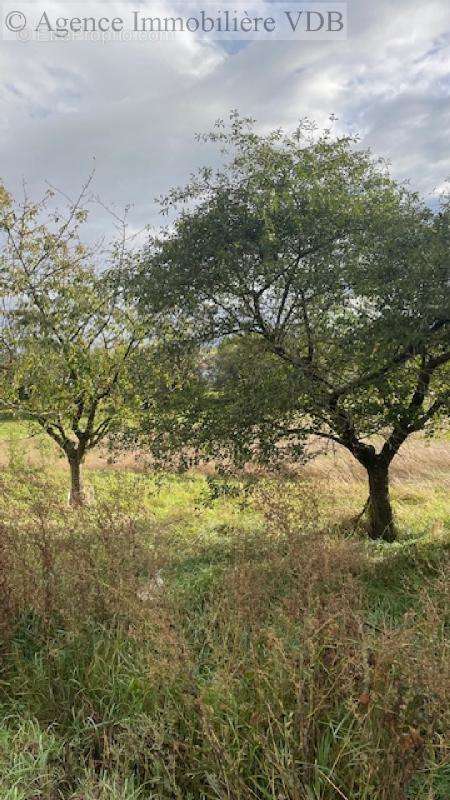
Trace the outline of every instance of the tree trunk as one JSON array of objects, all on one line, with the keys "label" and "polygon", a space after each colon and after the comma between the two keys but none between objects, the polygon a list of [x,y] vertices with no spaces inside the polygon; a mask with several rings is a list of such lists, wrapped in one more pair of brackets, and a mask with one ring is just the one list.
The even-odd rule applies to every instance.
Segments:
[{"label": "tree trunk", "polygon": [[84,504],[84,499],[81,474],[81,460],[77,454],[69,459],[71,481],[69,499],[70,506],[78,507]]},{"label": "tree trunk", "polygon": [[370,525],[369,534],[372,539],[376,540],[381,539],[385,541],[391,542],[396,539],[396,532],[389,492],[389,465],[385,463],[377,463],[367,468],[369,480],[369,517]]}]

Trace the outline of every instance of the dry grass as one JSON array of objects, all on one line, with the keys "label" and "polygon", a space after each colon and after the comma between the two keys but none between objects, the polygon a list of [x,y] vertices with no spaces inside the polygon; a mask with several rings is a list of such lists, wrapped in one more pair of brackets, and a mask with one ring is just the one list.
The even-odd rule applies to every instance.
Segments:
[{"label": "dry grass", "polygon": [[[406,442],[393,462],[391,468],[391,480],[393,484],[438,482],[450,487],[450,441],[443,438],[439,439],[427,440],[420,436],[415,436]],[[356,483],[365,480],[365,471],[345,449],[337,445],[329,450],[328,454],[320,455],[303,469],[303,474],[317,480],[327,480],[331,478]]]},{"label": "dry grass", "polygon": [[93,506],[74,512],[65,505],[65,469],[48,451],[14,448],[11,464],[0,473],[0,797],[5,800],[338,800],[446,800],[450,793],[450,764],[445,732],[449,730],[448,565],[445,532],[450,517],[446,489],[450,476],[449,443],[415,441],[409,445],[394,476],[394,497],[404,536],[395,546],[371,543],[342,524],[365,500],[365,482],[344,453],[329,454],[306,466],[294,480],[259,479],[249,488],[237,482],[214,488],[200,475],[154,477],[98,462],[88,464],[87,475],[95,490]]},{"label": "dry grass", "polygon": [[[391,480],[394,485],[409,483],[439,484],[444,488],[450,487],[450,440],[449,435],[429,440],[419,434],[410,438],[402,447],[391,468]],[[56,446],[44,435],[31,435],[25,424],[0,423],[0,468],[9,465],[11,448],[18,448],[27,455],[30,463],[39,463],[45,450],[47,461],[64,470],[68,469],[59,454]],[[346,450],[338,445],[329,445],[326,451],[303,467],[294,469],[294,473],[306,478],[327,483],[334,481],[343,481],[349,484],[358,484],[366,481],[365,471]],[[92,470],[143,470],[141,453],[135,452],[114,455],[113,460],[107,448],[99,448],[87,455],[86,468]],[[199,471],[206,474],[210,473],[214,466]]]}]

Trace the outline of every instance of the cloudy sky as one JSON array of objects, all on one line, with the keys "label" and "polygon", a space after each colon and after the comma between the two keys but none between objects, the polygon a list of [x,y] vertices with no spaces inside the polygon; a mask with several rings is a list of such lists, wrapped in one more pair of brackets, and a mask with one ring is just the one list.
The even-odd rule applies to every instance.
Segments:
[{"label": "cloudy sky", "polygon": [[[395,175],[408,179],[430,198],[450,175],[450,0],[348,0],[348,40],[241,42],[237,45],[190,36],[169,42],[27,42],[0,41],[0,177],[15,191],[25,177],[33,192],[40,193],[48,180],[68,193],[75,193],[96,159],[95,187],[104,200],[118,208],[133,202],[132,221],[136,229],[148,223],[157,225],[158,213],[154,198],[175,183],[183,181],[193,169],[213,157],[207,146],[195,143],[194,133],[208,130],[216,118],[235,108],[256,118],[262,129],[281,126],[293,127],[301,116],[309,115],[324,125],[331,113],[338,117],[338,129],[361,133],[362,142],[391,160]],[[99,230],[111,224],[99,207],[94,212],[94,224]],[[147,3],[153,14],[170,13],[171,4]],[[60,14],[68,15],[67,3],[60,3]],[[115,3],[108,2],[108,14],[112,16]],[[26,8],[26,3],[16,0],[16,8]],[[89,12],[89,0],[82,4]]]}]

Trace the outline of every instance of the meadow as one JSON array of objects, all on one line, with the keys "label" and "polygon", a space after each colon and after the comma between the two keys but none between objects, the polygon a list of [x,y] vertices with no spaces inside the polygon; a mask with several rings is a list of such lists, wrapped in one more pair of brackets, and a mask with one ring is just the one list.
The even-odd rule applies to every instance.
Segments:
[{"label": "meadow", "polygon": [[429,442],[417,436],[403,447],[392,469],[392,493],[400,534],[396,544],[368,541],[362,520],[355,524],[367,495],[364,474],[339,450],[324,454],[302,468],[279,476],[256,472],[221,480],[206,469],[181,475],[152,472],[130,455],[111,464],[106,452],[89,456],[84,472],[90,504],[77,510],[67,506],[67,470],[52,446],[30,433],[25,424],[3,422],[0,426],[0,797],[4,800],[352,800],[446,800],[450,794],[448,683],[448,548],[450,524],[450,442],[444,438]]}]

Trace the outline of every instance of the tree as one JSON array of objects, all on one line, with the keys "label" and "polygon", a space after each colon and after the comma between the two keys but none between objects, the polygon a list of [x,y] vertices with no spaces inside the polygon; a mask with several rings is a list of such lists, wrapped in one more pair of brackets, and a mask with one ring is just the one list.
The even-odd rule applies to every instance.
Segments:
[{"label": "tree", "polygon": [[125,231],[118,242],[110,248],[86,247],[80,242],[80,227],[85,222],[88,181],[76,202],[70,202],[65,210],[52,210],[54,192],[50,189],[40,203],[34,203],[25,196],[21,204],[16,204],[6,190],[0,186],[0,232],[3,248],[0,294],[3,298],[2,335],[3,368],[0,374],[0,408],[38,424],[58,446],[67,459],[71,477],[70,502],[76,506],[83,502],[81,467],[87,453],[118,428],[128,411],[126,399],[132,398],[127,370],[128,364],[140,341],[138,328],[120,294],[118,279],[128,260]]},{"label": "tree", "polygon": [[282,409],[267,399],[267,418],[283,438],[316,435],[344,446],[364,466],[368,473],[370,536],[391,541],[396,535],[389,493],[389,466],[406,438],[417,431],[429,431],[448,408],[448,326],[449,206],[445,202],[437,213],[426,207],[415,193],[392,179],[383,161],[358,148],[356,139],[319,132],[305,120],[291,136],[279,131],[259,136],[252,122],[232,113],[229,127],[221,121],[206,139],[218,143],[226,162],[218,169],[202,168],[183,189],[174,189],[163,201],[163,210],[177,213],[173,225],[149,245],[134,280],[141,310],[178,309],[191,315],[204,342],[235,336],[257,337],[265,351],[285,366],[283,392],[289,391],[289,403]]},{"label": "tree", "polygon": [[146,380],[150,379],[150,389],[140,388],[141,397],[151,398],[144,405],[136,423],[137,443],[160,462],[181,468],[212,460],[222,473],[244,468],[250,461],[275,469],[287,460],[304,463],[311,455],[311,449],[306,446],[306,435],[290,436],[286,429],[292,426],[292,398],[297,396],[299,387],[296,373],[284,362],[265,350],[262,341],[253,335],[231,337],[212,347],[187,346],[185,341],[177,360],[166,348],[164,358],[158,365],[160,377],[158,382],[149,372],[146,362],[143,370]]},{"label": "tree", "polygon": [[208,389],[203,372],[204,360],[200,349],[191,338],[186,338],[186,333],[181,327],[174,328],[166,324],[159,328],[158,338],[152,342],[146,342],[134,354],[129,363],[129,376],[134,395],[139,398],[139,402],[111,439],[111,450],[119,452],[129,450],[140,455],[142,459],[150,458],[153,467],[159,469],[184,470],[198,461],[197,455],[200,445],[197,437],[205,409],[204,405]]}]

